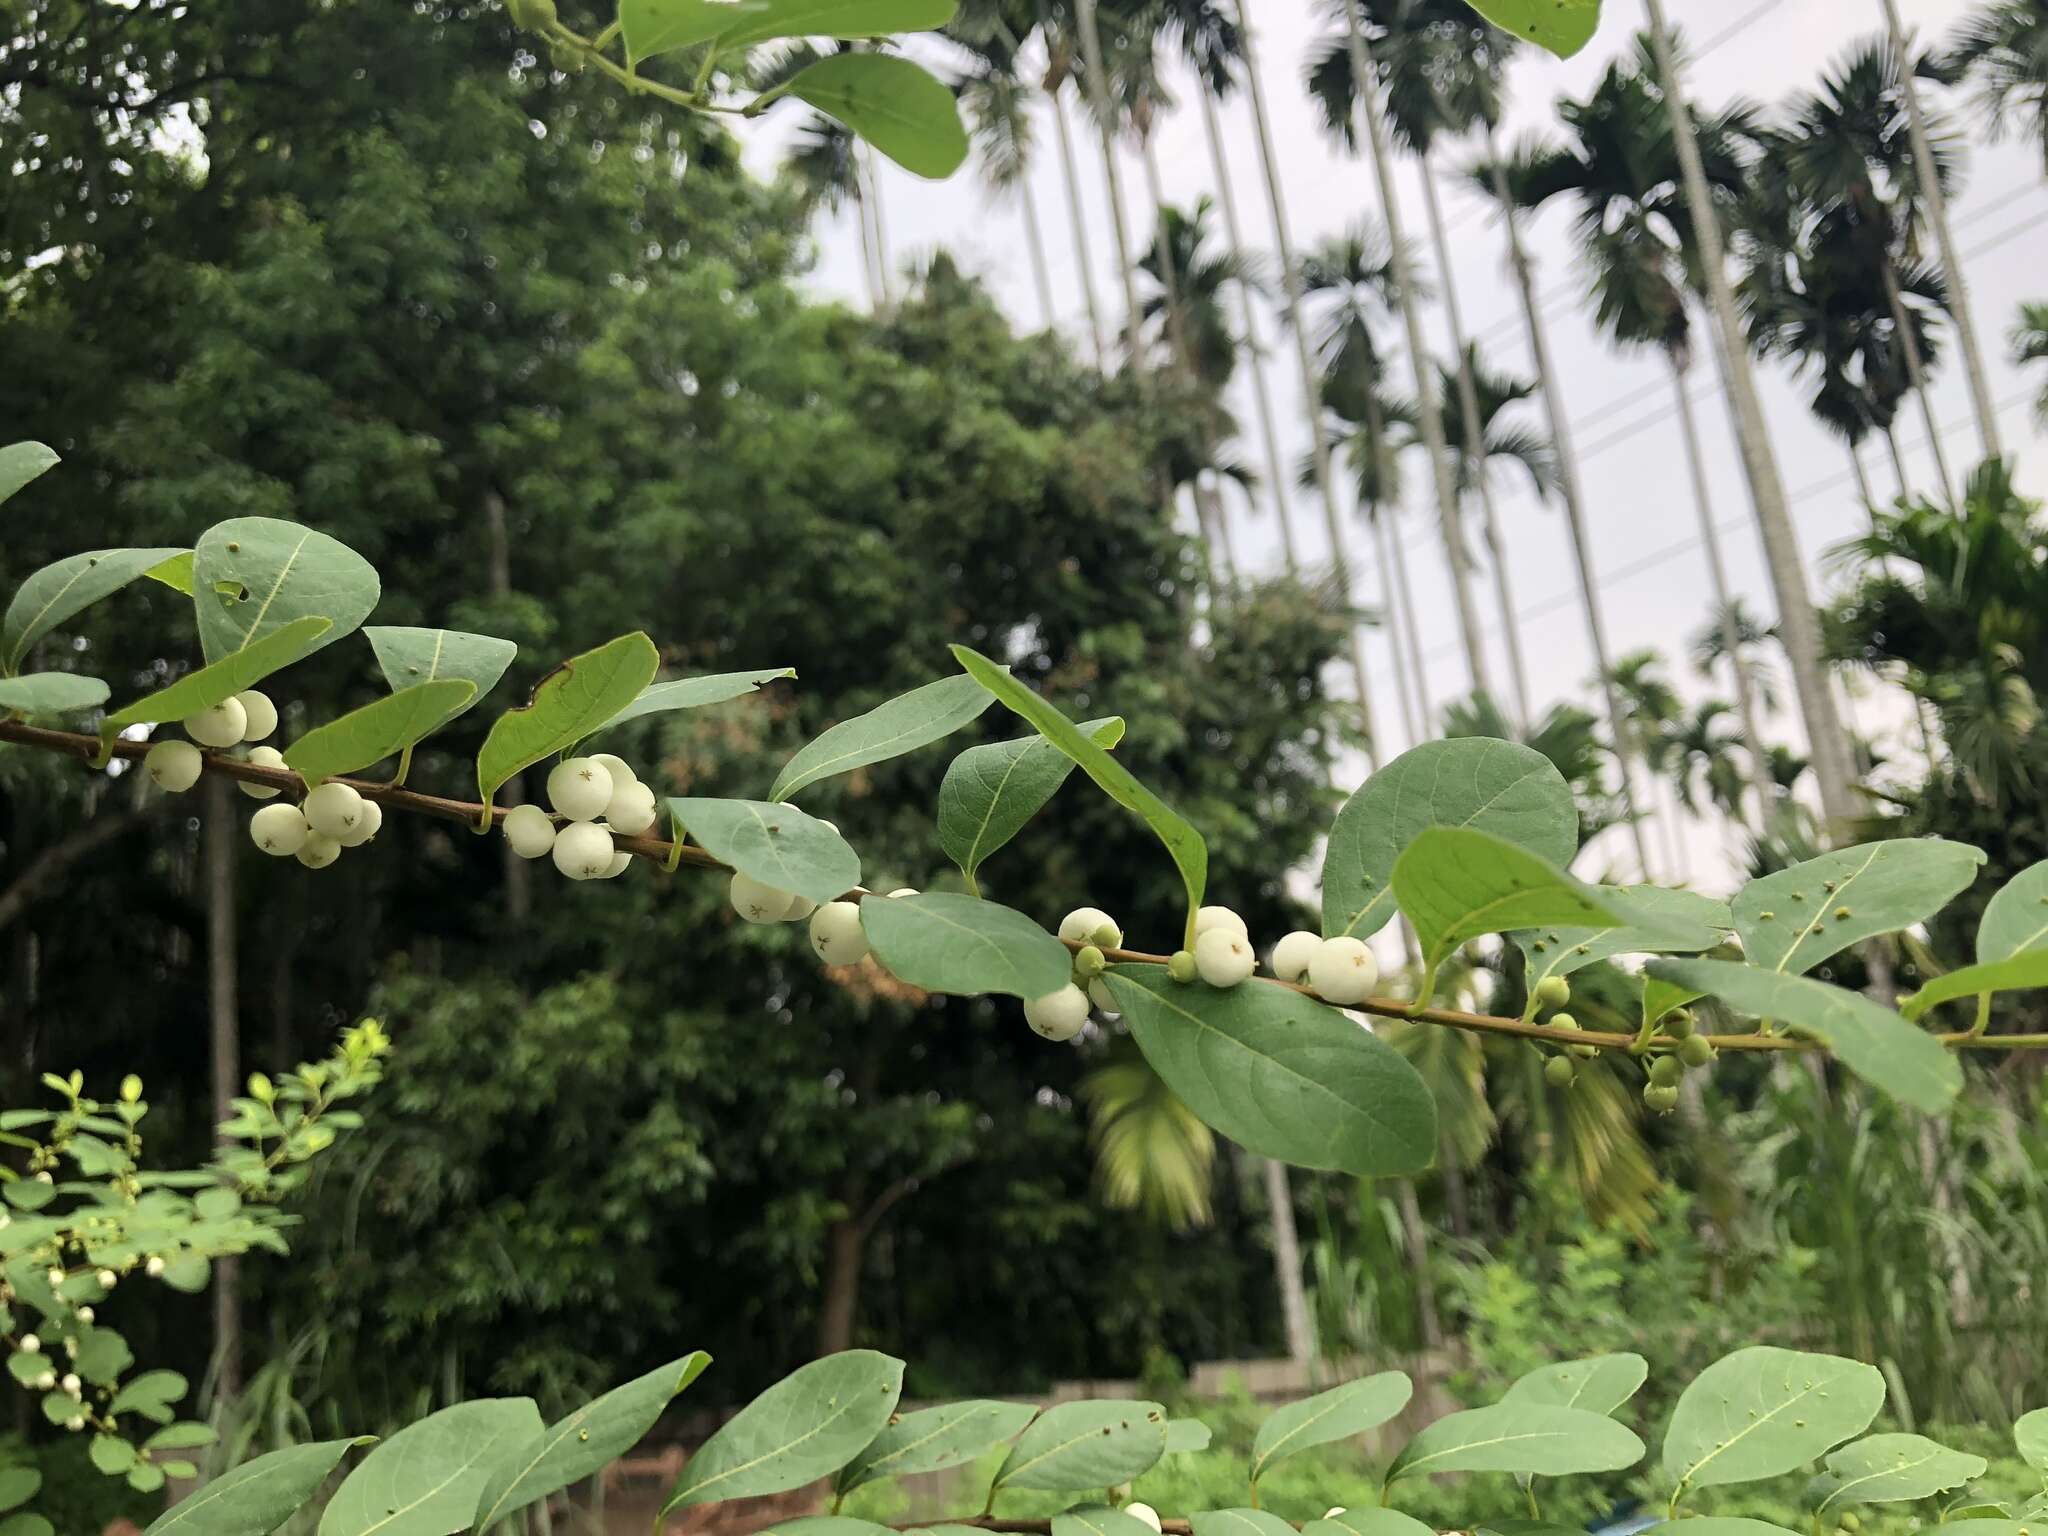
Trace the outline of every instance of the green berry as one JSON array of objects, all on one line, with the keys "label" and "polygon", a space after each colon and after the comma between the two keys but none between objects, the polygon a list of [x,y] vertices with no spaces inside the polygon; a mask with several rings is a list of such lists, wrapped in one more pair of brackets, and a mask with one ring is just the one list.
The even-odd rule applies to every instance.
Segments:
[{"label": "green berry", "polygon": [[1179,950],[1170,957],[1168,964],[1169,975],[1175,982],[1183,984],[1191,983],[1198,975],[1198,966],[1194,955],[1189,950]]},{"label": "green berry", "polygon": [[1567,1030],[1578,1030],[1583,1028],[1572,1014],[1560,1012],[1551,1017],[1547,1022],[1548,1026],[1552,1028]]},{"label": "green berry", "polygon": [[1858,1531],[1861,1526],[1860,1518],[1852,1512],[1846,1510],[1840,1515],[1839,1524],[1841,1529],[1852,1533]]},{"label": "green berry", "polygon": [[1695,1068],[1705,1066],[1714,1059],[1715,1051],[1706,1037],[1694,1034],[1681,1039],[1677,1057],[1687,1066]]},{"label": "green berry", "polygon": [[1083,946],[1076,954],[1074,964],[1075,973],[1084,983],[1100,976],[1106,969],[1107,961],[1101,949],[1093,944]]},{"label": "green berry", "polygon": [[1557,976],[1547,976],[1538,982],[1533,996],[1541,1007],[1554,1009],[1563,1007],[1570,999],[1570,987],[1565,978]]},{"label": "green berry", "polygon": [[1571,1087],[1576,1078],[1577,1070],[1571,1059],[1565,1056],[1553,1056],[1545,1063],[1544,1074],[1546,1082],[1554,1088],[1562,1089]]},{"label": "green berry", "polygon": [[544,31],[557,22],[557,10],[554,0],[507,0],[507,12],[514,25],[527,31]]},{"label": "green berry", "polygon": [[1675,1085],[1683,1075],[1684,1065],[1676,1056],[1665,1055],[1654,1058],[1649,1069],[1649,1079],[1652,1084],[1667,1087]]},{"label": "green berry", "polygon": [[1674,1086],[1651,1084],[1644,1091],[1643,1097],[1646,1107],[1655,1112],[1666,1115],[1676,1108],[1679,1101],[1679,1090]]},{"label": "green berry", "polygon": [[1689,1010],[1679,1009],[1672,1012],[1663,1022],[1662,1026],[1665,1033],[1674,1039],[1685,1039],[1694,1033],[1695,1025],[1693,1017]]}]

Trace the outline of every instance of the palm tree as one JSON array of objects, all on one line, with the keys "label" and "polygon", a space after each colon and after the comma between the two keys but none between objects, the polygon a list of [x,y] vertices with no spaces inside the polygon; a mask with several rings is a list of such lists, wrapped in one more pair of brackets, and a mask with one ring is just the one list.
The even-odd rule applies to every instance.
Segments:
[{"label": "palm tree", "polygon": [[1751,614],[1743,599],[1738,595],[1697,629],[1689,640],[1689,652],[1697,674],[1710,679],[1718,666],[1728,664],[1766,713],[1775,713],[1779,707],[1776,679],[1763,653],[1778,640],[1776,626],[1764,624]]},{"label": "palm tree", "polygon": [[2044,169],[2048,171],[2048,0],[1995,0],[1973,12],[1955,31],[1939,66],[1942,79],[1971,84],[1995,139],[2003,139],[2021,116],[2027,117]]},{"label": "palm tree", "polygon": [[[1655,651],[1641,648],[1618,659],[1609,680],[1625,702],[1627,736],[1618,749],[1639,758],[1648,767],[1652,784],[1676,777],[1674,731],[1684,715],[1683,702],[1659,670],[1663,662]],[[1667,819],[1667,855],[1671,857],[1674,876],[1682,878],[1684,859],[1676,838],[1676,823]]]},{"label": "palm tree", "polygon": [[1126,1039],[1080,1080],[1079,1095],[1089,1112],[1089,1140],[1095,1152],[1097,1178],[1106,1204],[1112,1209],[1133,1210],[1176,1232],[1206,1226],[1211,1219],[1215,1144],[1213,1134],[1171,1091]]},{"label": "palm tree", "polygon": [[[2048,361],[2048,303],[2030,303],[2023,306],[2009,338],[2015,363],[2023,366],[2030,363]],[[2041,395],[2037,397],[2035,408],[2037,419],[2048,424],[2048,384],[2044,384]]]},{"label": "palm tree", "polygon": [[1045,329],[1055,326],[1056,312],[1041,224],[1030,180],[1036,133],[1031,115],[1034,95],[1019,73],[1015,48],[1006,37],[990,39],[973,48],[975,67],[960,84],[959,97],[971,127],[984,182],[993,194],[1018,198],[1027,240],[1027,249]]},{"label": "palm tree", "polygon": [[1728,272],[1718,209],[1683,88],[1661,0],[1645,0],[1650,23],[1650,49],[1679,163],[1692,238],[1721,345],[1716,354],[1725,379],[1752,502],[1770,571],[1787,653],[1811,751],[1824,814],[1835,826],[1845,825],[1855,811],[1851,793],[1853,774],[1824,667],[1818,616],[1807,587],[1805,569],[1782,478],[1767,429]]},{"label": "palm tree", "polygon": [[1723,700],[1704,700],[1673,724],[1669,737],[1673,786],[1681,804],[1695,816],[1711,806],[1736,825],[1749,825],[1743,801],[1745,789],[1755,775],[1755,769],[1743,760],[1755,756],[1755,744],[1744,740],[1732,725],[1733,708]]}]

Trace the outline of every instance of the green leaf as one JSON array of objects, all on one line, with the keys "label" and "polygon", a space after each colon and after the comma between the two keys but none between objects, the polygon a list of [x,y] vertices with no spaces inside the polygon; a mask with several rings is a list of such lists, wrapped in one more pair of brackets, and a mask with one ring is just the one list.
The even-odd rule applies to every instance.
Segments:
[{"label": "green leaf", "polygon": [[795,669],[786,667],[670,680],[652,684],[599,729],[604,732],[631,721],[658,714],[703,707],[729,701],[755,691],[768,681],[796,676]]},{"label": "green leaf", "polygon": [[1816,1508],[1816,1515],[1835,1505],[1910,1501],[1956,1488],[1983,1474],[1989,1464],[1984,1458],[1958,1452],[1916,1434],[1890,1433],[1865,1437],[1830,1453],[1825,1459],[1827,1492]]},{"label": "green leaf", "polygon": [[[852,1517],[829,1515],[811,1515],[782,1520],[761,1530],[756,1536],[895,1536],[890,1528]],[[937,1530],[945,1528],[921,1527],[920,1532]],[[978,1531],[973,1536],[982,1536]]]},{"label": "green leaf", "polygon": [[23,1512],[0,1518],[0,1536],[54,1536],[54,1528],[46,1518],[38,1514]]},{"label": "green leaf", "polygon": [[1914,1021],[1939,1002],[2000,991],[2048,986],[2048,860],[2022,871],[1992,896],[1981,919],[1976,942],[1977,964],[1934,979],[1900,1003],[1900,1012]]},{"label": "green leaf", "polygon": [[659,54],[710,41],[734,22],[734,15],[757,8],[761,0],[661,0],[620,0],[617,13],[629,58],[637,62]]},{"label": "green leaf", "polygon": [[134,1413],[159,1423],[168,1423],[172,1417],[172,1406],[183,1399],[188,1390],[188,1382],[180,1373],[169,1370],[153,1370],[136,1377],[124,1384],[111,1403],[109,1412],[114,1415]]},{"label": "green leaf", "polygon": [[1428,998],[1437,969],[1465,942],[1484,935],[1538,927],[1612,928],[1626,921],[1614,908],[1612,890],[1585,886],[1537,855],[1490,834],[1467,828],[1431,827],[1419,832],[1395,862],[1392,880],[1396,901],[1415,927],[1423,952],[1425,979],[1416,996]]},{"label": "green leaf", "polygon": [[861,52],[821,57],[798,72],[785,86],[787,92],[838,121],[885,156],[913,174],[935,180],[950,176],[967,158],[968,138],[953,90],[920,64],[899,55]]},{"label": "green leaf", "polygon": [[1182,877],[1188,900],[1184,943],[1191,948],[1195,918],[1205,893],[1208,861],[1206,845],[1195,829],[1136,779],[1066,715],[991,660],[969,648],[956,645],[950,649],[963,668],[999,700],[1073,760],[1111,799],[1140,816],[1165,846]]},{"label": "green leaf", "polygon": [[1611,888],[1636,911],[1654,914],[1658,921],[1650,928],[1631,923],[1616,928],[1592,929],[1561,927],[1518,931],[1511,936],[1525,958],[1525,987],[1532,997],[1537,984],[1548,977],[1566,977],[1589,965],[1625,954],[1698,952],[1714,948],[1725,940],[1732,925],[1728,904],[1690,892],[1640,885]]},{"label": "green leaf", "polygon": [[417,684],[365,705],[304,734],[284,754],[285,765],[302,775],[310,789],[324,780],[356,772],[404,751],[468,706],[476,697],[476,685],[463,678]]},{"label": "green leaf", "polygon": [[144,1448],[151,1451],[190,1449],[213,1444],[217,1438],[215,1430],[208,1424],[197,1421],[182,1421],[170,1424],[151,1434],[145,1442]]},{"label": "green leaf", "polygon": [[110,691],[105,681],[75,673],[47,672],[0,679],[0,710],[17,711],[27,716],[56,715],[94,708],[106,701]]},{"label": "green leaf", "polygon": [[96,1434],[89,1445],[89,1456],[94,1466],[106,1476],[123,1476],[136,1463],[136,1449],[130,1442],[116,1436]]},{"label": "green leaf", "polygon": [[376,604],[381,591],[377,573],[363,558],[336,539],[296,523],[266,517],[230,519],[205,531],[194,548],[193,591],[203,655],[210,664],[245,649],[302,618],[314,615],[330,622],[316,643],[330,644],[358,628]]},{"label": "green leaf", "polygon": [[1412,1395],[1412,1383],[1406,1373],[1390,1371],[1356,1379],[1280,1408],[1265,1419],[1256,1433],[1249,1472],[1253,1487],[1274,1463],[1297,1452],[1356,1436],[1387,1422],[1406,1407]]},{"label": "green leaf", "polygon": [[867,896],[861,903],[862,927],[880,963],[903,982],[930,991],[965,996],[1001,994],[1030,1000],[1055,992],[1069,982],[1073,959],[1064,944],[1026,915],[996,903],[953,893],[927,893],[900,897]]},{"label": "green leaf", "polygon": [[475,691],[434,726],[435,731],[472,707],[499,682],[519,649],[514,642],[489,636],[442,629],[372,626],[364,630],[389,687],[396,693],[422,683],[465,679]]},{"label": "green leaf", "polygon": [[663,1515],[686,1506],[787,1491],[837,1472],[870,1444],[889,1422],[901,1393],[903,1362],[871,1350],[848,1350],[812,1361],[766,1389],[724,1425],[693,1455],[661,1511]]},{"label": "green leaf", "polygon": [[1015,1436],[1036,1413],[1032,1405],[991,1400],[975,1400],[944,1405],[902,1416],[890,1424],[839,1472],[833,1487],[842,1494],[871,1481],[886,1477],[924,1474],[964,1464]]},{"label": "green leaf", "polygon": [[36,641],[91,604],[116,591],[155,566],[181,553],[177,548],[115,548],[79,554],[40,569],[27,578],[0,619],[0,672],[14,673]]},{"label": "green leaf", "polygon": [[1632,1353],[1613,1353],[1573,1361],[1559,1362],[1537,1368],[1517,1379],[1503,1395],[1502,1402],[1529,1402],[1581,1409],[1610,1415],[1630,1400],[1645,1382],[1649,1367],[1643,1356]]},{"label": "green leaf", "polygon": [[1917,1021],[1932,1007],[1943,1002],[2006,991],[2048,987],[2048,950],[2033,950],[1996,962],[1969,966],[1933,979],[1900,1001],[1899,1011],[1909,1021]]},{"label": "green leaf", "polygon": [[193,591],[194,552],[188,549],[179,551],[157,565],[150,567],[142,575],[189,597]]},{"label": "green leaf", "polygon": [[756,0],[739,7],[727,7],[740,12],[742,18],[725,27],[717,37],[720,51],[775,39],[816,36],[852,40],[875,38],[943,28],[955,18],[958,0]]},{"label": "green leaf", "polygon": [[44,444],[32,441],[22,441],[0,447],[0,503],[4,503],[24,487],[60,462],[59,456]]},{"label": "green leaf", "polygon": [[546,1428],[533,1401],[521,1398],[460,1403],[413,1423],[375,1448],[341,1485],[327,1505],[318,1529],[320,1536],[438,1536],[467,1529],[475,1516],[483,1487],[494,1468],[542,1438]]},{"label": "green leaf", "polygon": [[1322,876],[1324,936],[1370,937],[1395,916],[1392,876],[1396,860],[1420,832],[1434,826],[1470,827],[1513,843],[1562,868],[1575,854],[1580,826],[1570,787],[1547,757],[1520,744],[1482,737],[1426,743],[1400,755],[1367,780],[1340,810],[1331,829]]},{"label": "green leaf", "polygon": [[634,631],[568,660],[539,680],[528,703],[505,713],[494,723],[477,757],[480,798],[488,805],[497,788],[525,768],[554,753],[563,752],[613,718],[639,695],[658,670],[659,652],[646,634]]},{"label": "green leaf", "polygon": [[1793,1472],[1866,1428],[1884,1403],[1884,1379],[1876,1368],[1846,1358],[1753,1345],[1726,1356],[1703,1370],[1685,1389],[1674,1408],[1663,1449],[1663,1471],[1682,1489],[1756,1481]]},{"label": "green leaf", "polygon": [[1126,1400],[1089,1400],[1057,1404],[1038,1416],[1019,1438],[994,1480],[994,1487],[1058,1492],[1105,1487],[1136,1479],[1158,1462],[1165,1452],[1166,1413],[1158,1403]]},{"label": "green leaf", "polygon": [[1334,1010],[1287,988],[1252,981],[1229,990],[1175,982],[1157,966],[1118,966],[1106,978],[1136,1042],[1154,1070],[1195,1115],[1249,1151],[1305,1168],[1336,1169],[1368,1178],[1413,1173],[1430,1166],[1436,1151],[1435,1099],[1413,1066],[1391,1047]]},{"label": "green leaf", "polygon": [[1676,1010],[1686,1006],[1705,995],[1699,990],[1684,987],[1646,971],[1641,975],[1643,1028],[1653,1028]]},{"label": "green leaf", "polygon": [[242,691],[318,649],[334,626],[332,620],[308,615],[270,632],[248,647],[183,676],[172,684],[112,714],[102,724],[102,734],[110,737],[130,725],[181,720],[205,710]]},{"label": "green leaf", "polygon": [[988,690],[969,679],[955,677],[928,684],[891,699],[867,713],[834,725],[798,751],[781,769],[770,792],[770,800],[785,800],[818,781],[906,754],[945,737],[976,719],[991,702]]},{"label": "green leaf", "polygon": [[1269,1511],[1246,1508],[1233,1508],[1210,1512],[1196,1511],[1189,1515],[1193,1536],[1295,1536],[1295,1528],[1285,1520]]},{"label": "green leaf", "polygon": [[1210,1427],[1199,1419],[1181,1418],[1168,1420],[1166,1454],[1192,1454],[1208,1450],[1213,1437]]},{"label": "green leaf", "polygon": [[1600,15],[1600,0],[1467,0],[1472,7],[1493,24],[1564,59],[1578,53],[1596,33]]},{"label": "green leaf", "polygon": [[473,1529],[485,1532],[500,1518],[605,1468],[644,1438],[671,1401],[695,1380],[710,1363],[710,1356],[698,1350],[596,1398],[505,1454],[490,1468],[476,1499]]},{"label": "green leaf", "polygon": [[1759,1520],[1739,1517],[1686,1518],[1684,1525],[1686,1536],[1800,1536],[1784,1527]]},{"label": "green leaf", "polygon": [[700,798],[673,798],[666,802],[670,811],[698,844],[729,866],[777,889],[793,892],[820,903],[837,899],[860,884],[860,858],[832,826],[786,803]]},{"label": "green leaf", "polygon": [[134,1362],[132,1351],[121,1334],[107,1327],[91,1326],[82,1330],[77,1338],[73,1364],[78,1373],[93,1384],[105,1386],[113,1384]]},{"label": "green leaf", "polygon": [[1152,1526],[1134,1516],[1107,1506],[1096,1505],[1084,1507],[1053,1516],[1051,1523],[1051,1536],[1142,1536],[1152,1536]]},{"label": "green leaf", "polygon": [[2043,1518],[2041,1513],[2030,1514],[2024,1510],[2019,1520],[1973,1518],[1944,1521],[1939,1526],[1940,1536],[2040,1536],[2039,1527],[2030,1522]]},{"label": "green leaf", "polygon": [[1387,1474],[1387,1482],[1411,1475],[1471,1470],[1549,1476],[1618,1470],[1635,1464],[1646,1451],[1640,1438],[1605,1414],[1525,1400],[1507,1401],[1450,1415],[1421,1430],[1395,1459]]},{"label": "green leaf", "polygon": [[[941,847],[971,881],[984,861],[1008,842],[1050,801],[1077,764],[1043,736],[1035,736],[970,748],[954,759],[941,784],[937,805],[937,829]],[[1084,724],[1078,729],[1104,750],[1114,749],[1124,734],[1125,722],[1113,717]]]},{"label": "green leaf", "polygon": [[143,1536],[161,1536],[188,1532],[195,1536],[268,1536],[308,1502],[351,1448],[372,1442],[368,1436],[299,1445],[261,1456],[217,1478],[177,1503],[149,1527]]},{"label": "green leaf", "polygon": [[2024,1413],[2015,1423],[2014,1436],[2019,1456],[2042,1474],[2044,1478],[2048,1478],[2048,1408],[2041,1408]]},{"label": "green leaf", "polygon": [[1780,974],[1736,962],[1712,960],[1654,961],[1651,968],[1666,980],[1710,994],[1757,1018],[1774,1020],[1827,1046],[1849,1069],[1897,1099],[1930,1114],[1942,1113],[1961,1088],[1962,1071],[1951,1053],[1932,1037],[1894,1013],[1850,991],[1806,977]]},{"label": "green leaf", "polygon": [[1905,929],[1932,916],[1972,882],[1985,857],[1979,849],[1939,839],[1894,839],[1833,851],[1750,883],[1733,899],[1732,912],[1747,960],[1763,969],[1800,974],[1864,938]]},{"label": "green leaf", "polygon": [[12,1510],[24,1503],[40,1489],[43,1480],[41,1471],[34,1467],[17,1465],[0,1468],[0,1510]]},{"label": "green leaf", "polygon": [[1363,1507],[1355,1509],[1347,1509],[1319,1520],[1306,1523],[1302,1528],[1303,1536],[1435,1536],[1434,1528],[1406,1514],[1385,1507]]}]

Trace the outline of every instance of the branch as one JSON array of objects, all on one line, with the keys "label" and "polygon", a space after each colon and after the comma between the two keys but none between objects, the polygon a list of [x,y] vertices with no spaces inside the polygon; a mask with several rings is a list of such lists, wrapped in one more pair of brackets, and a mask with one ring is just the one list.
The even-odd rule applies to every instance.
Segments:
[{"label": "branch", "polygon": [[138,826],[152,813],[144,809],[99,816],[40,852],[0,894],[0,931],[8,927],[34,901],[40,889],[94,850]]}]

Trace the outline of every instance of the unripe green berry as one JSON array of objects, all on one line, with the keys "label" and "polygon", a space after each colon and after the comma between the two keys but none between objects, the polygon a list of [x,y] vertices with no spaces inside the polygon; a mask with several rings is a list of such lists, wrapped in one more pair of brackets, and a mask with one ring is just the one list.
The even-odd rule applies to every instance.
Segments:
[{"label": "unripe green berry", "polygon": [[1256,969],[1256,956],[1248,939],[1223,926],[1215,926],[1197,937],[1194,953],[1198,971],[1204,981],[1219,989],[1235,988],[1249,978]]},{"label": "unripe green berry", "polygon": [[592,822],[603,816],[612,798],[614,787],[610,774],[602,764],[591,758],[569,758],[560,763],[549,773],[546,783],[548,801],[554,810],[572,822]]},{"label": "unripe green berry", "polygon": [[552,859],[559,872],[573,880],[584,881],[604,878],[611,867],[616,852],[610,833],[604,828],[588,821],[576,821],[560,828],[551,850]]},{"label": "unripe green berry", "polygon": [[503,831],[515,854],[526,859],[537,859],[551,852],[556,836],[556,828],[551,818],[536,804],[522,804],[511,809],[502,821]]},{"label": "unripe green berry", "polygon": [[1369,946],[1355,937],[1341,936],[1322,941],[1310,962],[1308,977],[1311,988],[1326,1001],[1338,1006],[1348,1006],[1361,1002],[1370,996],[1379,979],[1377,960]]},{"label": "unripe green berry", "polygon": [[248,742],[262,742],[274,733],[278,723],[278,713],[275,706],[266,694],[252,689],[236,694],[235,699],[243,708],[245,720],[242,740]]},{"label": "unripe green berry", "polygon": [[1552,1056],[1545,1062],[1544,1075],[1547,1083],[1554,1088],[1562,1089],[1570,1087],[1576,1079],[1577,1070],[1572,1060],[1566,1056]]},{"label": "unripe green berry", "polygon": [[[286,766],[282,754],[272,747],[256,746],[247,755],[245,761],[254,766],[283,770]],[[238,780],[237,786],[243,794],[253,799],[267,801],[275,798],[282,792],[278,787]]]},{"label": "unripe green berry", "polygon": [[1321,935],[1304,930],[1296,930],[1287,934],[1274,946],[1270,959],[1271,967],[1275,975],[1284,981],[1299,983],[1305,979],[1316,952],[1322,944]]},{"label": "unripe green berry", "polygon": [[258,810],[250,820],[251,838],[262,851],[273,856],[286,857],[296,855],[304,846],[312,831],[299,807],[288,804],[273,804]]},{"label": "unripe green berry", "polygon": [[855,965],[870,952],[862,924],[858,904],[847,901],[835,901],[823,905],[811,916],[808,930],[812,947],[825,965]]},{"label": "unripe green berry", "polygon": [[1058,1042],[1071,1040],[1080,1033],[1086,1023],[1089,1011],[1089,999],[1080,988],[1068,984],[1053,993],[1024,1002],[1024,1010],[1028,1025],[1042,1037]]},{"label": "unripe green berry", "polygon": [[318,786],[307,795],[302,807],[305,818],[313,831],[347,847],[363,820],[363,799],[352,786],[338,781],[329,781]]},{"label": "unripe green berry", "polygon": [[1107,962],[1102,950],[1093,944],[1086,944],[1075,954],[1074,973],[1084,982],[1090,981],[1102,975],[1106,968]]},{"label": "unripe green berry", "polygon": [[[1106,912],[1093,907],[1082,907],[1069,912],[1059,924],[1058,935],[1062,941],[1071,944],[1095,944],[1102,948],[1121,948],[1123,939],[1122,930]],[[1105,944],[1102,937],[1105,933],[1111,936]]]},{"label": "unripe green berry", "polygon": [[1660,1086],[1673,1086],[1682,1078],[1684,1069],[1683,1063],[1675,1056],[1663,1055],[1654,1059],[1650,1065],[1648,1076],[1651,1083]]},{"label": "unripe green berry", "polygon": [[1248,929],[1242,917],[1231,909],[1218,905],[1200,907],[1196,916],[1195,931],[1196,937],[1214,928],[1221,927],[1233,932],[1239,937],[1249,939]]},{"label": "unripe green berry", "polygon": [[1171,979],[1178,983],[1185,984],[1191,983],[1198,975],[1198,966],[1194,954],[1187,950],[1178,950],[1170,957],[1168,963],[1168,972]]},{"label": "unripe green berry", "polygon": [[334,839],[313,829],[294,855],[301,864],[310,869],[322,869],[330,866],[338,860],[342,846]]},{"label": "unripe green berry", "polygon": [[555,25],[557,20],[557,12],[554,0],[506,0],[507,15],[515,26],[528,31],[544,31]]},{"label": "unripe green berry", "polygon": [[1665,1018],[1662,1024],[1663,1031],[1672,1038],[1682,1040],[1692,1035],[1695,1030],[1695,1022],[1690,1010],[1679,1009],[1674,1011]]},{"label": "unripe green berry", "polygon": [[1567,979],[1559,976],[1546,976],[1537,983],[1534,992],[1535,999],[1541,1007],[1554,1009],[1563,1007],[1570,1000],[1570,989]]},{"label": "unripe green berry", "polygon": [[1861,1528],[1860,1518],[1852,1511],[1843,1511],[1839,1518],[1839,1525],[1842,1530],[1853,1533]]},{"label": "unripe green berry", "polygon": [[144,758],[144,769],[155,784],[168,792],[179,793],[189,790],[199,780],[203,767],[203,758],[198,749],[188,741],[164,740],[153,744]]},{"label": "unripe green berry", "polygon": [[246,712],[239,701],[231,697],[207,709],[185,718],[182,724],[187,735],[202,746],[217,748],[233,746],[243,740],[247,722]]},{"label": "unripe green berry", "polygon": [[1681,1039],[1677,1054],[1686,1066],[1697,1068],[1705,1066],[1715,1058],[1715,1050],[1705,1036],[1694,1034]]},{"label": "unripe green berry", "polygon": [[1676,1108],[1679,1101],[1679,1090],[1674,1086],[1651,1084],[1645,1088],[1643,1096],[1645,1105],[1654,1112],[1662,1114],[1669,1113]]}]

